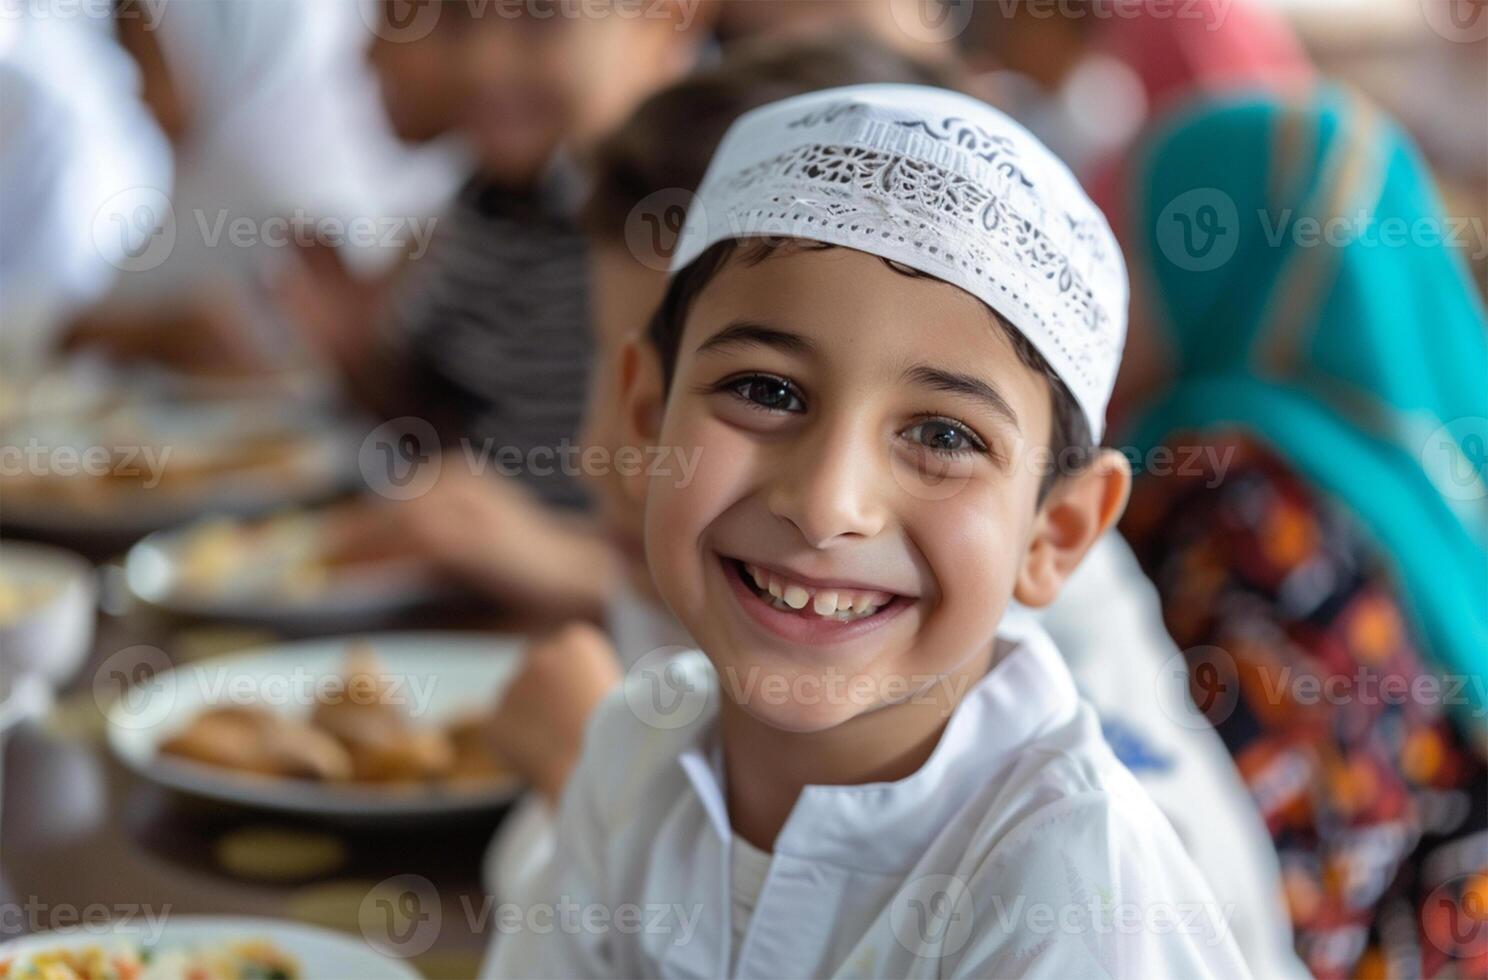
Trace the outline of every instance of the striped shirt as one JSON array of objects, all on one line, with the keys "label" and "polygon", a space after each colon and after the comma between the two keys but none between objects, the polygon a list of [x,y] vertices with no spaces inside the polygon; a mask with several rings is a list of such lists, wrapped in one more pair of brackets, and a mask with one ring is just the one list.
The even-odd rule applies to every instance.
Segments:
[{"label": "striped shirt", "polygon": [[485,472],[513,475],[549,504],[573,509],[584,506],[584,493],[576,472],[576,440],[587,390],[587,373],[592,354],[585,241],[572,218],[573,182],[558,173],[541,191],[523,196],[472,178],[440,220],[428,253],[412,265],[394,305],[393,345],[404,354],[416,401],[461,448],[486,463]]}]

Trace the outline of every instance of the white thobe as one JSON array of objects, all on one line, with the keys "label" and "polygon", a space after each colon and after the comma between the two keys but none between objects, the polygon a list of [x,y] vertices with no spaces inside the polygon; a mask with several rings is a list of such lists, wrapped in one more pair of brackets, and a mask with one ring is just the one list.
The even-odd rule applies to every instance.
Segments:
[{"label": "white thobe", "polygon": [[1229,909],[1218,904],[1166,820],[1112,753],[1048,636],[1025,616],[1010,616],[999,639],[993,666],[955,709],[935,750],[919,770],[896,783],[805,787],[773,845],[769,867],[735,951],[731,841],[717,733],[718,682],[701,654],[631,674],[590,725],[584,756],[562,802],[556,853],[536,900],[498,919],[488,977],[932,977],[1249,976],[1228,928]]}]

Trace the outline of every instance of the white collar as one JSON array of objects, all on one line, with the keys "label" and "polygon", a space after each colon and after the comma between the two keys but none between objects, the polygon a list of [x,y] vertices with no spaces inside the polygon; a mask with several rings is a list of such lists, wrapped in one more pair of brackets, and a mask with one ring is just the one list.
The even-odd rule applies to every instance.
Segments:
[{"label": "white collar", "polygon": [[[774,854],[885,874],[905,873],[964,805],[1013,761],[1022,746],[1052,725],[1068,719],[1078,709],[1078,696],[1072,677],[1049,637],[1030,616],[1011,610],[999,628],[995,664],[955,708],[935,749],[919,770],[896,782],[853,785],[811,785],[804,788],[774,844]],[[717,737],[716,698],[711,716],[695,727],[696,736],[679,760],[721,841],[732,839],[725,799],[722,756]]]}]

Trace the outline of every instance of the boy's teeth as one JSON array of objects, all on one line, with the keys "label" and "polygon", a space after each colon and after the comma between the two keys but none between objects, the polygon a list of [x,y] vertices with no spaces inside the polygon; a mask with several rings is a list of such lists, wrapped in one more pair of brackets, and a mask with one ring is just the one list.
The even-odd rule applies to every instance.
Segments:
[{"label": "boy's teeth", "polygon": [[830,589],[814,591],[798,584],[792,583],[773,573],[746,562],[744,568],[759,589],[774,598],[772,604],[781,609],[803,610],[809,605],[815,615],[845,622],[876,610],[892,597],[880,593]]}]

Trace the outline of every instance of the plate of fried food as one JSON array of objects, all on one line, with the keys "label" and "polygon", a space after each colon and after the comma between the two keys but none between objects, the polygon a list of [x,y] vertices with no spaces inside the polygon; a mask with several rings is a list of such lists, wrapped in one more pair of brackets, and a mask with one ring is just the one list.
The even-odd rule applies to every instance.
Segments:
[{"label": "plate of fried food", "polygon": [[362,639],[318,640],[274,646],[164,669],[122,692],[107,711],[109,746],[124,764],[145,779],[190,794],[248,806],[349,819],[380,819],[447,815],[491,809],[509,802],[522,788],[487,734],[486,719],[518,662],[520,640],[497,635],[430,632],[381,634]]},{"label": "plate of fried food", "polygon": [[49,417],[25,416],[0,425],[0,444],[13,462],[0,477],[7,525],[38,533],[138,536],[204,513],[256,513],[275,506],[327,496],[347,482],[356,450],[348,430],[330,418],[257,397],[187,403],[117,403]]},{"label": "plate of fried food", "polygon": [[336,526],[323,510],[284,510],[258,520],[216,516],[146,536],[131,548],[124,563],[124,580],[132,598],[175,614],[229,619],[325,633],[360,629],[435,600],[446,593],[426,565],[416,561],[387,557],[364,557],[344,547]]},{"label": "plate of fried food", "polygon": [[338,980],[352,976],[362,980],[416,980],[420,975],[406,964],[384,955],[356,938],[309,925],[267,918],[169,915],[152,921],[144,917],[98,927],[39,933],[0,943],[0,980],[269,980]]}]

